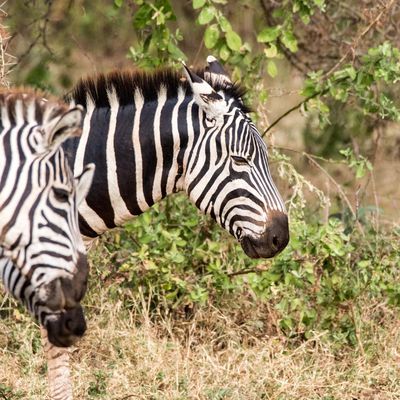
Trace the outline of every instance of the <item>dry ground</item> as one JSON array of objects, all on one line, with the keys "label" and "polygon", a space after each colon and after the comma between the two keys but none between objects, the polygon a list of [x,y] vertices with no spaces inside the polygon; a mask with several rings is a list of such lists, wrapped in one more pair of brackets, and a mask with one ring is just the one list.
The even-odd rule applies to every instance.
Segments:
[{"label": "dry ground", "polygon": [[[270,400],[313,399],[336,400],[400,400],[400,317],[385,309],[384,318],[379,325],[372,325],[368,319],[369,310],[365,308],[360,336],[369,346],[356,349],[336,349],[325,339],[326,333],[320,332],[306,342],[294,344],[278,336],[270,337],[245,337],[238,326],[227,316],[214,309],[199,311],[191,322],[184,325],[181,331],[166,321],[154,325],[148,319],[145,312],[146,306],[135,305],[136,313],[124,311],[120,302],[111,302],[104,291],[100,296],[99,307],[91,312],[88,334],[73,351],[73,376],[76,399],[164,399],[251,400],[266,399]],[[0,320],[0,399],[47,399],[45,363],[40,344],[38,332],[28,318],[15,313],[12,318]]]}]

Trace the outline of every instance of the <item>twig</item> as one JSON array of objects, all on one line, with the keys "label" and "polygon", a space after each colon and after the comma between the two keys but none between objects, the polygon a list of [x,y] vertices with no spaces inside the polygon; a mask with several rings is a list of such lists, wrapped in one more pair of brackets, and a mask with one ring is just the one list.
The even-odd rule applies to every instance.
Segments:
[{"label": "twig", "polygon": [[[328,78],[346,59],[350,53],[354,53],[361,39],[364,38],[374,25],[376,25],[378,22],[387,11],[389,11],[395,2],[395,0],[390,0],[370,24],[360,33],[346,52],[336,64],[327,72],[322,76],[322,80]],[[310,100],[318,96],[321,96],[327,93],[330,90],[327,88],[319,92],[313,94],[289,109],[280,116],[264,131],[262,135],[263,137],[276,125],[285,117],[305,104]],[[260,0],[260,2],[265,14],[266,8],[264,2]],[[339,80],[335,83],[338,83],[342,80]]]},{"label": "twig", "polygon": [[[16,62],[10,67],[9,72],[11,72],[15,68],[29,55],[32,50],[40,40],[47,51],[53,56],[53,52],[48,45],[47,40],[47,32],[48,24],[51,20],[49,18],[52,10],[53,0],[49,0],[47,5],[47,9],[45,13],[41,16],[35,20],[35,22],[39,21],[44,20],[43,25],[39,25],[39,33],[35,37],[23,54],[18,57]],[[10,40],[16,36],[14,34]]]},{"label": "twig", "polygon": [[348,198],[339,184],[329,173],[329,172],[314,160],[312,155],[309,154],[305,152],[302,152],[303,156],[309,160],[311,164],[320,170],[329,180],[331,182],[334,184],[338,192],[347,205],[353,216],[356,220],[356,214]]},{"label": "twig", "polygon": [[395,2],[395,0],[391,0],[390,2],[385,5],[381,11],[371,23],[360,33],[346,52],[336,64],[327,72],[323,76],[324,79],[331,75],[346,59],[351,53],[354,53],[361,39],[366,36],[366,35],[372,28],[393,5]]},{"label": "twig", "polygon": [[245,275],[251,273],[257,273],[264,272],[268,270],[268,268],[256,267],[255,268],[238,271],[227,274],[227,275],[229,278],[240,275]]},{"label": "twig", "polygon": [[265,129],[262,135],[263,138],[275,125],[276,125],[284,118],[288,115],[294,111],[298,109],[305,104],[310,100],[318,96],[321,96],[328,92],[329,88],[327,88],[323,90],[315,93],[313,95],[309,96],[285,112],[280,116],[269,126]]},{"label": "twig", "polygon": [[[0,23],[0,84],[3,86],[9,87],[9,83],[6,77],[10,73],[10,68],[13,64],[13,59],[14,57],[7,53],[7,48],[10,42],[10,36],[7,30],[7,27]],[[0,20],[7,17],[7,13],[3,9],[3,8],[7,1],[4,1],[0,6]]]},{"label": "twig", "polygon": [[355,334],[358,346],[363,359],[365,359],[365,352],[362,339],[359,325],[357,320],[356,315],[354,308],[354,305],[351,301],[350,306],[350,310],[353,321],[354,326],[355,330]]}]

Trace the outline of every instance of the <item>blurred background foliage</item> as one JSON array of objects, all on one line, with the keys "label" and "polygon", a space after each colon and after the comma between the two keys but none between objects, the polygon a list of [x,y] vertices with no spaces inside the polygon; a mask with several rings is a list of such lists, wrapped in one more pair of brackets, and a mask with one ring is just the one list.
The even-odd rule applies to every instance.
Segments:
[{"label": "blurred background foliage", "polygon": [[[256,0],[238,1],[216,0],[96,0],[23,0],[6,2],[3,23],[9,36],[4,50],[14,56],[4,73],[12,84],[33,86],[61,95],[69,91],[80,76],[116,69],[137,67],[151,69],[166,65],[179,68],[182,59],[191,65],[203,66],[207,55],[212,54],[222,61],[231,75],[247,89],[246,101],[253,106],[253,116],[271,147],[271,164],[290,213],[291,241],[287,249],[275,260],[255,261],[247,259],[233,239],[197,211],[183,196],[173,196],[119,230],[106,234],[91,253],[93,272],[92,291],[106,287],[111,300],[121,299],[128,310],[139,303],[131,299],[138,293],[146,298],[154,318],[190,319],[199,307],[219,307],[235,318],[243,320],[243,310],[248,310],[247,319],[256,321],[251,327],[253,335],[276,334],[303,340],[316,330],[328,331],[333,342],[340,346],[349,344],[366,351],[360,332],[367,324],[360,315],[379,323],[386,308],[395,309],[400,305],[399,268],[399,186],[400,52],[400,5],[395,1]],[[88,302],[95,302],[95,296],[89,295]]]}]

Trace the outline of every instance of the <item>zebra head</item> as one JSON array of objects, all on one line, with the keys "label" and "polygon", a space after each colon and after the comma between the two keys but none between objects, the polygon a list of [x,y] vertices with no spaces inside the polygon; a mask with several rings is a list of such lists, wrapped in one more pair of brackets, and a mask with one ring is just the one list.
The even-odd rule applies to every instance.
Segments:
[{"label": "zebra head", "polygon": [[255,125],[250,118],[235,85],[231,81],[215,58],[210,56],[203,78],[195,74],[185,66],[186,77],[193,94],[194,107],[198,108],[199,128],[192,153],[187,162],[184,186],[190,197],[200,210],[210,215],[239,241],[245,253],[252,258],[267,258],[272,257],[284,249],[289,240],[288,218],[283,201],[270,175],[267,147]]},{"label": "zebra head", "polygon": [[86,326],[80,302],[86,290],[88,270],[84,245],[79,231],[77,207],[89,191],[94,171],[94,165],[87,165],[79,177],[74,178],[61,146],[64,140],[72,136],[81,135],[82,109],[78,107],[71,109],[58,102],[48,102],[33,95],[19,94],[0,97],[1,114],[0,153],[0,238],[2,263],[8,263],[18,268],[3,269],[3,281],[6,287],[16,298],[24,303],[32,314],[48,331],[49,340],[54,344],[60,346],[69,346],[84,333]]}]

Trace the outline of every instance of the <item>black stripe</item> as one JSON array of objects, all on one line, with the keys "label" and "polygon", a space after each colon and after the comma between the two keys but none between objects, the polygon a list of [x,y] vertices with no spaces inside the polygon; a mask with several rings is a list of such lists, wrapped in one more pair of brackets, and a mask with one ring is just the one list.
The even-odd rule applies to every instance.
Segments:
[{"label": "black stripe", "polygon": [[57,241],[51,239],[46,237],[41,237],[40,240],[41,243],[48,243],[50,245],[54,245],[59,246],[64,248],[69,249],[69,246],[64,243]]},{"label": "black stripe", "polygon": [[80,213],[78,216],[78,218],[79,228],[82,235],[92,238],[96,238],[98,235],[98,233],[93,230],[89,225],[85,219]]},{"label": "black stripe", "polygon": [[[215,170],[213,175],[211,179],[209,179],[205,187],[202,188],[202,190],[201,194],[196,200],[196,205],[199,209],[201,203],[210,190],[211,186],[215,183],[215,181],[224,169],[225,165],[221,164],[219,168]],[[216,196],[225,185],[231,181],[231,178],[226,178],[223,182],[222,186],[221,183],[215,193],[211,196],[215,199]],[[208,207],[210,203],[208,203],[207,207]],[[200,177],[196,177],[196,179],[198,178]]]},{"label": "black stripe", "polygon": [[[2,134],[3,138],[2,139],[5,156],[11,156],[12,153],[11,148],[11,129],[4,133]],[[6,180],[8,176],[11,165],[11,162],[6,162],[4,169],[1,171],[0,190],[4,187]]]},{"label": "black stripe", "polygon": [[138,204],[136,193],[137,187],[135,169],[135,157],[132,139],[132,132],[136,109],[135,104],[129,104],[131,105],[119,106],[116,122],[116,129],[114,139],[115,156],[117,172],[117,179],[120,193],[129,211],[133,215],[138,215],[142,212]]},{"label": "black stripe", "polygon": [[68,161],[68,163],[72,171],[74,168],[75,161],[78,145],[79,145],[80,137],[71,137],[62,143],[62,147],[64,151],[64,153]]},{"label": "black stripe", "polygon": [[87,205],[94,210],[103,220],[106,226],[110,229],[115,227],[114,218],[114,211],[112,207],[110,197],[108,192],[107,169],[106,147],[111,111],[109,108],[98,108],[93,111],[90,123],[90,133],[85,150],[83,165],[93,162],[95,162],[96,166],[91,188],[86,198]]},{"label": "black stripe", "polygon": [[43,255],[47,255],[54,258],[55,259],[61,259],[66,261],[69,262],[73,260],[73,257],[70,255],[64,255],[60,253],[54,251],[48,250],[43,250],[38,253],[36,253],[32,254],[30,258],[30,262],[32,262],[36,259],[35,258],[39,257]]},{"label": "black stripe", "polygon": [[172,166],[174,153],[173,141],[172,124],[172,113],[178,99],[176,98],[170,98],[171,94],[169,93],[167,97],[168,98],[161,111],[160,116],[161,147],[163,156],[163,167],[161,181],[161,188],[162,198],[166,197],[167,193],[166,189],[167,189],[168,174]]},{"label": "black stripe", "polygon": [[142,168],[143,192],[146,202],[150,205],[154,204],[152,193],[156,167],[156,153],[154,137],[154,118],[157,105],[157,101],[152,101],[150,102],[144,103],[140,119],[140,130],[139,135],[140,145],[140,149],[142,157]]}]

